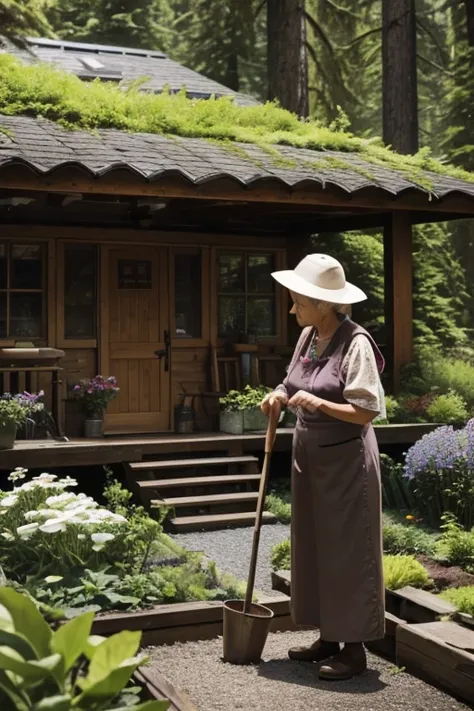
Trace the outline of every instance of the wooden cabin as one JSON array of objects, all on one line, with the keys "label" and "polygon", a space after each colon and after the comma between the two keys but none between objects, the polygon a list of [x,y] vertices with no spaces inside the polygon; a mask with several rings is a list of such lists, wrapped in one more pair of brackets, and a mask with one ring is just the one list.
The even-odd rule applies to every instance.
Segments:
[{"label": "wooden cabin", "polygon": [[[387,339],[385,349],[393,382],[396,387],[401,369],[412,357],[412,224],[474,216],[474,184],[432,172],[432,191],[425,190],[399,170],[366,164],[361,155],[278,146],[281,162],[259,146],[246,144],[233,151],[202,139],[123,133],[117,130],[69,131],[44,119],[21,116],[0,116],[0,349],[26,343],[63,350],[59,419],[69,437],[81,435],[83,416],[69,391],[80,379],[99,373],[116,376],[122,391],[107,413],[106,434],[166,433],[174,430],[173,410],[185,394],[193,394],[199,430],[212,431],[218,393],[249,378],[242,352],[252,355],[254,381],[274,386],[283,375],[296,337],[288,322],[288,298],[270,277],[271,270],[294,266],[308,251],[310,234],[381,226],[384,230]],[[34,57],[54,62],[86,80],[98,76],[113,81],[158,70],[149,90],[158,91],[176,77],[176,90],[186,83],[192,97],[232,92],[154,53],[43,40],[30,40]],[[37,385],[51,391],[46,375],[39,373]],[[237,102],[252,103],[249,98],[236,95]]]}]

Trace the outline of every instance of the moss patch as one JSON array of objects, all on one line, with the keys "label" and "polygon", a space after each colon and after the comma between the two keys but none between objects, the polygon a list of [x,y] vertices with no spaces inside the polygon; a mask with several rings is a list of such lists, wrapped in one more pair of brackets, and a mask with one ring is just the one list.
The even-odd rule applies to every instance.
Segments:
[{"label": "moss patch", "polygon": [[[356,154],[369,163],[398,171],[418,186],[430,190],[430,179],[422,172],[426,170],[474,182],[474,175],[459,168],[445,165],[431,158],[428,151],[424,149],[415,156],[400,156],[372,140],[362,139],[340,130],[331,130],[313,121],[302,121],[296,116],[272,103],[243,107],[226,98],[203,100],[187,99],[184,92],[177,95],[139,93],[139,82],[133,83],[128,89],[97,80],[91,83],[82,82],[79,78],[44,64],[24,66],[15,57],[0,54],[0,112],[7,115],[25,115],[50,119],[68,128],[85,130],[114,129],[132,132],[212,139],[229,151],[231,143],[238,142],[257,145],[269,155],[273,163],[282,168],[295,168],[295,161],[281,154],[276,145],[290,146],[318,151],[331,150]],[[373,180],[373,176],[365,168],[351,165],[340,159],[329,156],[320,161],[326,169],[353,170]]]}]

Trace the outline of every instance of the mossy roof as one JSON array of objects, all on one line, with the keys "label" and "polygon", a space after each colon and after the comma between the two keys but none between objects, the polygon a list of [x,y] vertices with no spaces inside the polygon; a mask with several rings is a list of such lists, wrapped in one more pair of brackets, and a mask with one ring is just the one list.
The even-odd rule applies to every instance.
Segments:
[{"label": "mossy roof", "polygon": [[393,197],[414,189],[440,198],[456,191],[474,197],[474,175],[432,159],[425,150],[414,156],[401,156],[373,141],[359,138],[336,128],[332,130],[311,121],[304,121],[273,104],[241,106],[226,98],[193,101],[182,94],[146,94],[133,85],[127,90],[105,82],[86,82],[45,64],[26,66],[10,55],[0,56],[0,166],[24,163],[41,174],[50,174],[67,164],[79,165],[96,177],[126,168],[149,182],[170,174],[180,174],[195,184],[230,177],[245,186],[253,186],[261,181],[273,178],[292,188],[314,183],[324,187],[334,185],[351,194],[375,186]]}]

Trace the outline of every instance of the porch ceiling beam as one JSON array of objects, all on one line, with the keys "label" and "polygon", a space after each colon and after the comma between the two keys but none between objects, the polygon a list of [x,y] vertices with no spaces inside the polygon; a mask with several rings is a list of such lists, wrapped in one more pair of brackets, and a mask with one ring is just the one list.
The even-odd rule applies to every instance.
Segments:
[{"label": "porch ceiling beam", "polygon": [[146,182],[127,171],[116,171],[113,181],[110,175],[93,179],[83,171],[68,169],[55,171],[52,176],[39,176],[23,166],[11,166],[0,171],[0,189],[30,190],[44,192],[96,194],[123,196],[151,196],[163,198],[186,198],[200,200],[254,202],[258,203],[273,202],[297,205],[324,205],[337,207],[364,208],[379,211],[421,211],[427,214],[440,212],[474,215],[474,198],[457,193],[437,201],[433,198],[414,190],[395,198],[388,198],[383,190],[368,188],[351,195],[333,186],[324,189],[313,186],[292,190],[284,186],[278,181],[267,181],[265,186],[245,188],[228,178],[198,185],[193,185],[180,178],[168,179],[158,182]]}]

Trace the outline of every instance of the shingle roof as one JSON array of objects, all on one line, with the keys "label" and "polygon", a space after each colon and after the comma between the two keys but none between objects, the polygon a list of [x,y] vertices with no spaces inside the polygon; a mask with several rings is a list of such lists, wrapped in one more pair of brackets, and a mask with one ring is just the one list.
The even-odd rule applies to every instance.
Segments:
[{"label": "shingle roof", "polygon": [[[85,79],[92,79],[99,76],[126,82],[146,78],[150,78],[143,85],[143,90],[160,93],[167,86],[175,92],[185,88],[190,96],[201,98],[208,98],[213,95],[234,97],[236,102],[242,105],[253,105],[259,103],[252,98],[232,90],[168,58],[164,53],[157,51],[140,50],[102,45],[95,45],[55,40],[29,38],[27,42],[30,51],[3,40],[4,50],[18,57],[22,62],[29,63],[41,61],[53,64],[62,70]],[[92,69],[86,62],[91,59],[101,64],[102,68]]]},{"label": "shingle roof", "polygon": [[[162,135],[125,133],[117,130],[100,130],[96,132],[70,131],[51,121],[20,116],[0,116],[0,126],[5,132],[0,134],[0,171],[7,166],[20,163],[31,168],[39,174],[50,175],[61,167],[74,165],[79,166],[95,177],[113,175],[114,171],[126,169],[148,181],[178,174],[196,185],[226,177],[250,187],[263,180],[274,179],[291,188],[311,184],[321,187],[336,186],[351,195],[366,188],[375,187],[395,198],[408,190],[427,195],[428,191],[413,182],[402,172],[370,163],[361,154],[332,151],[317,151],[278,145],[282,161],[258,146],[251,144],[236,144],[234,149],[227,149],[207,140],[198,138],[167,137]],[[474,184],[444,175],[425,172],[424,176],[431,182],[431,197],[441,198],[456,192],[474,198]],[[344,167],[324,167],[324,161],[328,159]]]}]

